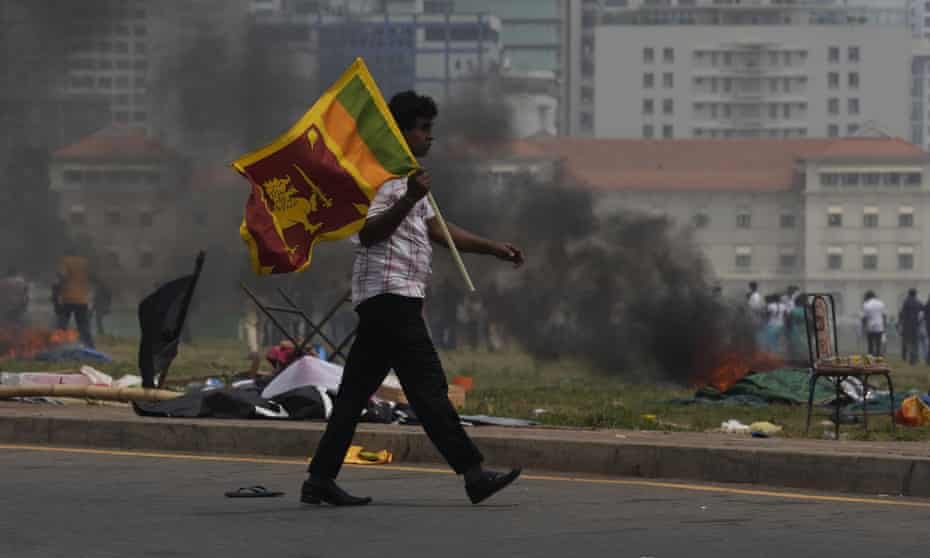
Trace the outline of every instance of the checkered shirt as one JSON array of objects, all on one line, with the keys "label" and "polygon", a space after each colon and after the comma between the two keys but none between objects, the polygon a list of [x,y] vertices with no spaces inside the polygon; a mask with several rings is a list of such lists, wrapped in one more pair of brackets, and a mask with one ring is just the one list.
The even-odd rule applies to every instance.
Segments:
[{"label": "checkered shirt", "polygon": [[[352,276],[352,302],[354,306],[379,294],[391,293],[409,297],[424,298],[426,285],[431,273],[432,248],[428,234],[427,220],[436,215],[425,196],[417,202],[390,237],[367,248],[360,243],[357,234],[351,238],[355,248],[355,257]],[[369,209],[368,218],[376,216],[392,207],[407,191],[407,178],[389,180],[379,189]]]}]

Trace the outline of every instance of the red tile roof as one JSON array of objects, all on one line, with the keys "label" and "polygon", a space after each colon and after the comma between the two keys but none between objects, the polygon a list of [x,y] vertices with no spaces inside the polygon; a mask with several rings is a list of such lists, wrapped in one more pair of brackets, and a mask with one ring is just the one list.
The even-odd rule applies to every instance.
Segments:
[{"label": "red tile roof", "polygon": [[88,136],[73,144],[60,149],[54,152],[53,157],[60,159],[106,161],[129,160],[156,160],[176,156],[173,152],[156,140],[146,136],[144,129],[129,127],[112,127],[100,131]]},{"label": "red tile roof", "polygon": [[191,189],[195,191],[228,190],[232,190],[239,189],[243,192],[249,192],[249,182],[229,165],[217,165],[209,165],[199,166],[193,169],[190,181]]},{"label": "red tile roof", "polygon": [[919,147],[899,138],[863,138],[830,139],[697,139],[663,140],[568,138],[556,138],[545,140],[520,140],[512,144],[511,153],[517,157],[561,159],[565,173],[582,185],[597,190],[669,190],[778,191],[791,189],[796,182],[796,166],[803,161],[927,161],[929,155]]}]

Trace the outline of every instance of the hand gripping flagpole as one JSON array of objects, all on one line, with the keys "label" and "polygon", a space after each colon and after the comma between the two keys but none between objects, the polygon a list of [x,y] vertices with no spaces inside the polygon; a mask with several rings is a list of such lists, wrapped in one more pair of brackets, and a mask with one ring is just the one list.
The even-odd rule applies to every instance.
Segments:
[{"label": "hand gripping flagpole", "polygon": [[452,255],[454,260],[457,265],[468,288],[469,292],[474,292],[475,288],[458,250],[451,236],[446,223],[434,198],[431,191],[427,193],[428,200],[433,210],[440,225],[448,247]]}]

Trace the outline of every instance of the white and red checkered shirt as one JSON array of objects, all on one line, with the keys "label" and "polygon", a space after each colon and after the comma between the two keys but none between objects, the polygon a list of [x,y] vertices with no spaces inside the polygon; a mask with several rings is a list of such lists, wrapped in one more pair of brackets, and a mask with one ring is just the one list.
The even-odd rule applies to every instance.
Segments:
[{"label": "white and red checkered shirt", "polygon": [[[352,305],[356,306],[366,300],[380,294],[390,293],[410,297],[425,298],[426,284],[431,274],[432,247],[428,233],[427,220],[433,218],[435,214],[426,197],[417,202],[390,237],[367,248],[360,243],[357,234],[351,238],[356,247],[352,278]],[[368,219],[390,209],[407,191],[407,177],[388,181],[381,186],[371,204],[368,213]]]}]

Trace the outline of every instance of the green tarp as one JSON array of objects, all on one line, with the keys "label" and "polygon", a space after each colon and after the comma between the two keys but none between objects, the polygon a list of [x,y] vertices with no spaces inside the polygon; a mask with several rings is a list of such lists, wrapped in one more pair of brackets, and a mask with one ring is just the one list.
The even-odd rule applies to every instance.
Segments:
[{"label": "green tarp", "polygon": [[[708,385],[696,391],[695,398],[715,401],[731,400],[735,403],[750,404],[785,403],[807,404],[810,377],[808,369],[790,368],[782,368],[770,372],[750,374],[740,380],[723,393]],[[835,398],[835,392],[831,383],[822,379],[817,385],[814,395],[815,404],[827,403]]]}]

